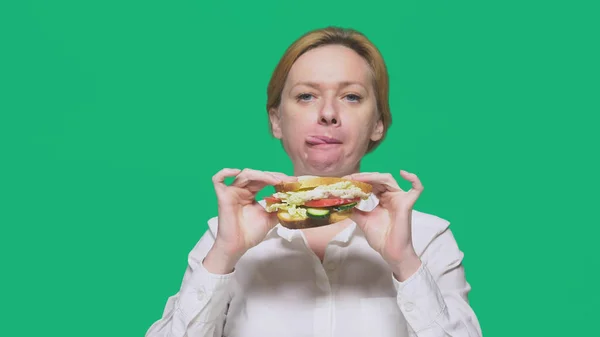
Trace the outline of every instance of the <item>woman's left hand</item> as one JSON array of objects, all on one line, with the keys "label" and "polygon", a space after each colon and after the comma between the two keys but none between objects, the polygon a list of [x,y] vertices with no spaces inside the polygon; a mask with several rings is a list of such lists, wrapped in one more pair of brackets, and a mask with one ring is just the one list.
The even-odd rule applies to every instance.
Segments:
[{"label": "woman's left hand", "polygon": [[352,218],[363,231],[370,246],[379,253],[390,266],[396,278],[402,282],[416,272],[420,266],[421,262],[412,245],[411,216],[414,205],[423,190],[423,186],[417,176],[402,170],[399,175],[412,183],[412,188],[408,191],[403,191],[391,174],[373,173],[359,173],[350,175],[343,178],[365,182],[373,186],[373,192],[379,200],[378,206],[368,213],[355,208],[353,213]]}]

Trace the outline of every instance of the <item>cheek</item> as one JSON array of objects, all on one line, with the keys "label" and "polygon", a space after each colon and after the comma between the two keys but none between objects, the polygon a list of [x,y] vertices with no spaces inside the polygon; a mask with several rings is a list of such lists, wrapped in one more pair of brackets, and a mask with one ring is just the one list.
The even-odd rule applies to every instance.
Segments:
[{"label": "cheek", "polygon": [[290,137],[297,132],[293,131],[298,131],[304,129],[312,123],[309,117],[310,114],[303,111],[294,111],[294,109],[290,109],[283,112],[282,117],[283,115],[282,122],[282,127],[287,131],[291,131],[293,132],[289,132]]},{"label": "cheek", "polygon": [[304,139],[305,135],[308,131],[311,125],[310,121],[304,116],[301,114],[288,113],[282,120],[281,126],[282,128],[283,138],[291,143],[295,143],[297,140]]},{"label": "cheek", "polygon": [[348,125],[347,131],[355,136],[350,138],[354,140],[353,141],[354,147],[359,148],[367,148],[370,142],[371,136],[375,123],[372,118],[359,118],[352,121],[352,125]]},{"label": "cheek", "polygon": [[371,131],[373,127],[373,119],[369,117],[360,117],[347,122],[348,129],[353,130],[355,134],[359,135],[360,138],[369,137]]}]

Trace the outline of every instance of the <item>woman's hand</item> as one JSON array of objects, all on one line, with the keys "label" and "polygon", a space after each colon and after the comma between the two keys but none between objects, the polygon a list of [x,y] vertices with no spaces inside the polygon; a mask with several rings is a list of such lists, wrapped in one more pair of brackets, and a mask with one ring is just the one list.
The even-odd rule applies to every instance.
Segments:
[{"label": "woman's hand", "polygon": [[[223,169],[212,178],[218,202],[218,233],[214,244],[204,261],[204,266],[208,271],[219,274],[223,274],[231,272],[237,262],[247,250],[255,246],[263,240],[268,232],[279,222],[275,213],[268,213],[255,199],[257,193],[268,185],[274,185],[284,182],[293,181],[297,179],[281,173],[259,171],[248,169]],[[227,177],[236,177],[231,185],[227,186],[224,182]]]},{"label": "woman's hand", "polygon": [[423,186],[416,175],[404,171],[400,171],[401,176],[412,183],[412,188],[406,192],[402,190],[391,174],[373,173],[357,173],[344,178],[370,183],[373,187],[373,192],[379,200],[378,206],[370,212],[365,212],[355,208],[352,218],[363,231],[370,246],[379,253],[390,266],[396,278],[400,281],[404,281],[419,269],[421,262],[412,245],[411,222],[412,208],[423,190]]}]

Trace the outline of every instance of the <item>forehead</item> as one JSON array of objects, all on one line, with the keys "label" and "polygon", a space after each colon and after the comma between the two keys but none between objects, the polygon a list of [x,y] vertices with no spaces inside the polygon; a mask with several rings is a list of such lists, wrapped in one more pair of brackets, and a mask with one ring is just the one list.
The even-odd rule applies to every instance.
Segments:
[{"label": "forehead", "polygon": [[316,82],[321,84],[332,85],[343,82],[358,82],[362,84],[366,87],[370,86],[371,80],[371,71],[367,62],[352,49],[338,45],[328,45],[308,51],[296,60],[288,75],[287,84],[292,86],[299,82]]}]

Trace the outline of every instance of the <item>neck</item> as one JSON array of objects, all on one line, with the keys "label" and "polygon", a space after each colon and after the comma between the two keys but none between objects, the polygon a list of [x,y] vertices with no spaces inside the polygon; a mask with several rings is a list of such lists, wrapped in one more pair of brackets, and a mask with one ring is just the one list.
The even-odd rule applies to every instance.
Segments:
[{"label": "neck", "polygon": [[298,177],[299,176],[309,176],[332,177],[341,177],[352,174],[360,172],[360,162],[353,167],[349,169],[320,170],[316,169],[296,167],[294,167],[294,176]]}]

